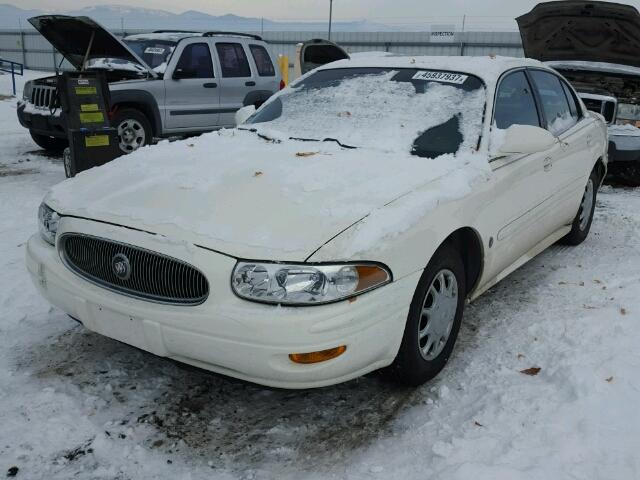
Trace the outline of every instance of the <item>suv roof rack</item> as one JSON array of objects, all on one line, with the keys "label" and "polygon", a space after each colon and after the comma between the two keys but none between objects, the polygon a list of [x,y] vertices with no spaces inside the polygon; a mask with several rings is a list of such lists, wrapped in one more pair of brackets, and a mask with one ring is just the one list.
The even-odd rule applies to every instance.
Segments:
[{"label": "suv roof rack", "polygon": [[263,39],[261,36],[253,34],[237,32],[223,31],[209,31],[204,33],[203,32],[203,37],[222,36],[228,35],[229,36],[237,36],[251,38],[258,41],[262,41]]},{"label": "suv roof rack", "polygon": [[196,31],[190,30],[186,30],[168,29],[164,29],[160,30],[156,30],[151,33],[192,33],[196,34],[197,33],[202,33]]}]

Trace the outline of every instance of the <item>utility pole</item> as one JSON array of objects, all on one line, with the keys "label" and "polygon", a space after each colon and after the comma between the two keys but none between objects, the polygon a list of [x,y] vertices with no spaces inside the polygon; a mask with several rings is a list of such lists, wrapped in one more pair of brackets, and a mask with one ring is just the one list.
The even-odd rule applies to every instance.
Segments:
[{"label": "utility pole", "polygon": [[332,21],[332,6],[333,0],[329,0],[330,2],[329,22],[328,31],[328,40],[331,40]]}]

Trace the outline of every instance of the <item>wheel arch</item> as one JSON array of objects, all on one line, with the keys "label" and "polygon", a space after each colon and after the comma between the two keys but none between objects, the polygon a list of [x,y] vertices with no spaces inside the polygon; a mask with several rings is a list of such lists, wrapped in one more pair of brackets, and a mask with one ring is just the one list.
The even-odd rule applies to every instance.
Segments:
[{"label": "wheel arch", "polygon": [[482,275],[484,267],[484,248],[480,234],[473,228],[468,226],[459,228],[451,233],[440,245],[450,244],[459,252],[465,268],[466,295],[469,296],[475,290]]},{"label": "wheel arch", "polygon": [[157,104],[154,97],[148,92],[143,90],[129,90],[125,91],[111,91],[111,105],[110,118],[119,110],[126,108],[132,108],[138,110],[146,116],[151,125],[153,136],[160,136],[162,132],[162,123]]},{"label": "wheel arch", "polygon": [[243,101],[243,106],[254,105],[258,108],[272,96],[274,92],[267,90],[255,90],[248,93],[245,97]]}]

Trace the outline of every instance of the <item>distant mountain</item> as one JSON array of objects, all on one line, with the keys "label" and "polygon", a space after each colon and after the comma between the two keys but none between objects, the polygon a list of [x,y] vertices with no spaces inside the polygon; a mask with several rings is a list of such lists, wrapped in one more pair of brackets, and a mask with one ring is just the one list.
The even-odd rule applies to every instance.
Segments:
[{"label": "distant mountain", "polygon": [[[263,31],[323,31],[327,29],[327,22],[281,22],[265,19],[239,16],[231,14],[216,16],[201,12],[192,10],[177,14],[162,10],[133,7],[122,5],[102,5],[67,11],[49,11],[27,10],[8,4],[0,4],[0,29],[32,28],[26,19],[33,16],[54,13],[78,16],[79,15],[89,16],[109,29],[119,30],[123,27],[130,30],[143,29],[180,29],[203,30],[233,30],[258,32]],[[336,31],[393,31],[399,28],[386,25],[364,21],[354,21],[350,22],[334,22],[332,28]]]}]

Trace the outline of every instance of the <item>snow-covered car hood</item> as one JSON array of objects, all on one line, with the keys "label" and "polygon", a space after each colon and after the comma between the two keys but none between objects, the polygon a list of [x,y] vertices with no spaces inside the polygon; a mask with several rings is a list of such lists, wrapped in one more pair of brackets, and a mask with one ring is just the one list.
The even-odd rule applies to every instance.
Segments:
[{"label": "snow-covered car hood", "polygon": [[[457,176],[455,192],[466,192],[460,187],[459,173],[464,171],[465,182],[471,182],[475,176],[487,174],[488,165],[484,154],[462,153],[430,159],[415,157],[407,153],[377,151],[372,149],[345,149],[332,142],[311,142],[289,141],[273,143],[250,131],[224,130],[204,135],[200,138],[146,147],[103,166],[82,173],[53,187],[45,199],[46,203],[60,214],[92,219],[161,234],[170,240],[185,241],[241,258],[303,261],[325,243],[373,211],[434,180],[455,171]],[[427,200],[434,205],[434,191]],[[442,192],[450,199],[452,191]]]},{"label": "snow-covered car hood", "polygon": [[608,63],[640,67],[640,13],[633,6],[601,1],[577,1],[571,0],[540,3],[528,13],[517,18],[522,39],[525,56],[542,61],[583,61]]}]

